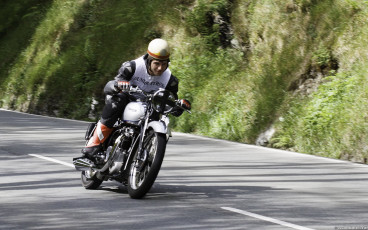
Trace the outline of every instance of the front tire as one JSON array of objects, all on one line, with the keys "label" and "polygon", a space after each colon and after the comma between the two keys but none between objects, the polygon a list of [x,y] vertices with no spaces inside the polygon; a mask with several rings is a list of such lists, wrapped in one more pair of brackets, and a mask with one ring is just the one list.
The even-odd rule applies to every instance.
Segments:
[{"label": "front tire", "polygon": [[138,149],[136,152],[132,163],[130,169],[130,173],[128,181],[128,192],[131,198],[138,199],[144,197],[151,188],[156,179],[161,167],[165,153],[166,147],[166,138],[165,134],[156,133],[151,129],[147,134],[144,140],[143,147],[144,150],[147,151],[147,160],[142,164],[137,162]]}]

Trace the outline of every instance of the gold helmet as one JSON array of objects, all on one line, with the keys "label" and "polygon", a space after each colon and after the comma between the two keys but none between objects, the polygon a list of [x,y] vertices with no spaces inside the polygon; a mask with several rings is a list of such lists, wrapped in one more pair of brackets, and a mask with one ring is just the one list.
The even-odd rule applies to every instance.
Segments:
[{"label": "gold helmet", "polygon": [[149,43],[147,52],[149,56],[150,56],[155,59],[162,60],[168,60],[170,56],[170,51],[168,43],[165,40],[161,39],[154,39]]}]

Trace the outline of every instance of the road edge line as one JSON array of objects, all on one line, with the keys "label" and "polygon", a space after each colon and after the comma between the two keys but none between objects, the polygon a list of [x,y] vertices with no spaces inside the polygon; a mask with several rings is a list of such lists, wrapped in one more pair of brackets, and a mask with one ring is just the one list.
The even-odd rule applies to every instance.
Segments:
[{"label": "road edge line", "polygon": [[222,209],[240,214],[252,217],[258,219],[284,226],[295,229],[300,230],[315,230],[313,229],[297,225],[283,221],[276,219],[268,217],[253,213],[238,209],[229,207],[221,207]]},{"label": "road edge line", "polygon": [[55,159],[49,157],[41,156],[43,155],[33,154],[27,154],[30,156],[36,157],[42,159],[56,163],[64,165],[70,167],[74,168],[74,165],[70,163],[65,162]]}]

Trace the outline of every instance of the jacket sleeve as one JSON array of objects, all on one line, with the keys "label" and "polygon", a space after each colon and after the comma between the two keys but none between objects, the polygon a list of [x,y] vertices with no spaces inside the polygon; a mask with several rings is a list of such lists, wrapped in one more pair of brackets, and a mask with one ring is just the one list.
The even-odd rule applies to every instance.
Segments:
[{"label": "jacket sleeve", "polygon": [[[177,78],[173,75],[171,75],[170,79],[166,88],[168,90],[174,93],[175,97],[178,98],[177,92],[178,94],[178,88],[179,82]],[[177,117],[181,116],[184,111],[183,109],[179,107],[175,107],[172,112],[171,114]]]},{"label": "jacket sleeve", "polygon": [[179,82],[177,78],[173,75],[171,75],[168,83],[166,87],[166,89],[172,92],[173,94],[174,92],[175,97],[178,98],[177,92],[178,94],[178,88]]},{"label": "jacket sleeve", "polygon": [[128,62],[124,62],[120,68],[117,75],[116,75],[114,80],[109,81],[105,86],[104,88],[104,92],[106,95],[110,95],[114,94],[118,92],[115,87],[116,83],[116,82],[121,81],[130,81],[130,80],[134,74],[136,68],[136,64],[135,61],[126,61]]},{"label": "jacket sleeve", "polygon": [[115,80],[120,81],[124,80],[126,81],[130,81],[135,72],[136,68],[136,64],[135,61],[126,61],[128,62],[124,62],[120,68],[117,75],[115,76]]},{"label": "jacket sleeve", "polygon": [[116,88],[115,89],[115,84],[116,80],[112,80],[110,81],[105,85],[104,90],[104,94],[107,95],[112,95],[118,92]]}]

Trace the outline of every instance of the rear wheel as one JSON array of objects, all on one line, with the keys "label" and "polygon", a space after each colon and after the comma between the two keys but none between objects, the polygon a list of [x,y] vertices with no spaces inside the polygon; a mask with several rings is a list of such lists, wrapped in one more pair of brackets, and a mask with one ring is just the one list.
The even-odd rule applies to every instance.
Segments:
[{"label": "rear wheel", "polygon": [[82,185],[87,189],[97,189],[102,183],[104,181],[97,178],[94,170],[91,169],[87,171],[82,171],[81,173],[81,177]]},{"label": "rear wheel", "polygon": [[143,147],[143,151],[145,151],[146,159],[143,161],[137,159],[138,151],[135,154],[134,159],[131,165],[130,169],[130,173],[128,181],[128,192],[131,198],[138,199],[143,197],[150,189],[155,181],[161,167],[162,162],[165,154],[166,144],[166,136],[160,133],[156,133],[151,129],[146,136],[144,140]]}]

